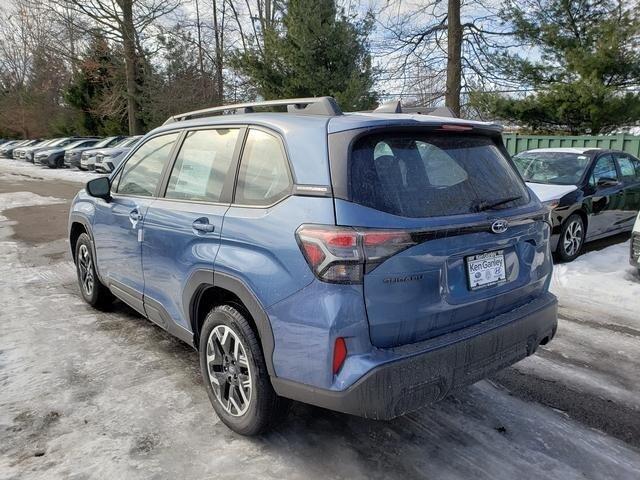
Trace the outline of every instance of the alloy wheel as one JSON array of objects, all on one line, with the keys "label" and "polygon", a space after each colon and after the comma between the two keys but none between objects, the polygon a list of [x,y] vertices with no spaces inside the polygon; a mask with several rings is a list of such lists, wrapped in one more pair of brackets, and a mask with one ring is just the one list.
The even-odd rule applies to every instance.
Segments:
[{"label": "alloy wheel", "polygon": [[573,220],[567,227],[563,239],[563,246],[566,253],[570,257],[578,253],[582,243],[582,226],[581,222],[577,220]]},{"label": "alloy wheel", "polygon": [[245,348],[237,334],[229,327],[225,325],[217,325],[210,334],[207,343],[206,360],[208,377],[217,399],[226,412],[233,416],[242,416],[248,409],[250,404],[252,391],[252,374]]},{"label": "alloy wheel", "polygon": [[90,297],[93,293],[94,287],[94,275],[91,255],[87,246],[83,244],[80,247],[78,255],[78,263],[80,278],[80,283],[85,294]]}]

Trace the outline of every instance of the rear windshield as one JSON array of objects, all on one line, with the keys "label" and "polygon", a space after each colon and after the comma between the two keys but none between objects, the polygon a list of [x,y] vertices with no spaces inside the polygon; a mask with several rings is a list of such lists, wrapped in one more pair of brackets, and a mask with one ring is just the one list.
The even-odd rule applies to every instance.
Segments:
[{"label": "rear windshield", "polygon": [[514,207],[528,202],[528,193],[518,174],[490,137],[453,134],[412,134],[380,134],[367,136],[357,141],[352,150],[349,172],[349,187],[351,200],[362,205],[396,215],[408,217],[426,217],[463,214]]}]

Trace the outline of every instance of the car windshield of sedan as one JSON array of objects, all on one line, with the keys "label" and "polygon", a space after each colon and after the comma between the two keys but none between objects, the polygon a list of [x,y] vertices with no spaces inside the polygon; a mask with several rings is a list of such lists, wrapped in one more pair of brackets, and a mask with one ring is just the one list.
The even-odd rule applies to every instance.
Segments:
[{"label": "car windshield of sedan", "polygon": [[513,160],[525,181],[535,183],[563,185],[574,185],[578,183],[582,177],[590,161],[590,156],[575,153],[563,152],[524,152],[513,157]]}]

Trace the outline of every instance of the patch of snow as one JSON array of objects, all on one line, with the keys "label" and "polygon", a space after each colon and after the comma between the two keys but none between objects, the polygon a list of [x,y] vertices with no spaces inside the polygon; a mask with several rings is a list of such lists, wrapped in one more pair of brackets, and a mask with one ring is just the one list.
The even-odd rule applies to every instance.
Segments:
[{"label": "patch of snow", "polygon": [[[66,201],[59,198],[48,196],[43,196],[30,192],[14,192],[0,193],[0,213],[6,210],[20,207],[29,206],[49,205],[56,203],[63,203]],[[7,218],[0,214],[0,221],[3,222],[7,221]]]},{"label": "patch of snow", "polygon": [[29,162],[10,159],[0,158],[0,173],[32,178],[33,179],[53,179],[84,183],[100,176],[105,176],[102,174],[72,169],[52,169],[38,165],[35,165]]},{"label": "patch of snow", "polygon": [[594,251],[584,254],[572,262],[555,265],[551,286],[551,290],[561,300],[561,304],[580,308],[584,311],[586,305],[592,315],[597,312],[604,319],[610,319],[611,315],[626,319],[624,323],[640,330],[640,278],[636,269],[629,264],[630,245],[628,241],[620,244],[613,245],[598,251]]}]

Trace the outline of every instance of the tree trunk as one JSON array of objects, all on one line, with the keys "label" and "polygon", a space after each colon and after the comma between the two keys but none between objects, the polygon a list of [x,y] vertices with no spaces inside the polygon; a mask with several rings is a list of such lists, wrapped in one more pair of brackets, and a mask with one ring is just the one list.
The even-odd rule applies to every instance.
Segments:
[{"label": "tree trunk", "polygon": [[201,89],[201,93],[205,99],[208,97],[206,90],[205,81],[205,77],[203,55],[202,41],[201,28],[199,8],[199,4],[198,0],[195,1],[196,16],[196,20],[198,48],[198,59],[200,78]]},{"label": "tree trunk", "polygon": [[460,114],[461,72],[462,68],[461,58],[462,40],[462,30],[460,16],[460,0],[448,0],[448,40],[447,44],[448,50],[445,103],[458,117]]},{"label": "tree trunk", "polygon": [[216,83],[215,88],[216,96],[215,100],[218,105],[223,105],[224,97],[223,61],[223,32],[221,25],[224,21],[224,9],[223,12],[223,17],[220,24],[218,20],[217,1],[213,0],[213,17],[215,41],[215,53],[216,63],[215,67],[216,71]]},{"label": "tree trunk", "polygon": [[135,29],[133,19],[133,0],[120,0],[120,4],[122,11],[122,31],[124,52],[126,73],[127,105],[129,132],[130,135],[137,135],[142,133],[141,123],[139,116],[138,93],[137,68],[137,56],[135,36]]}]

